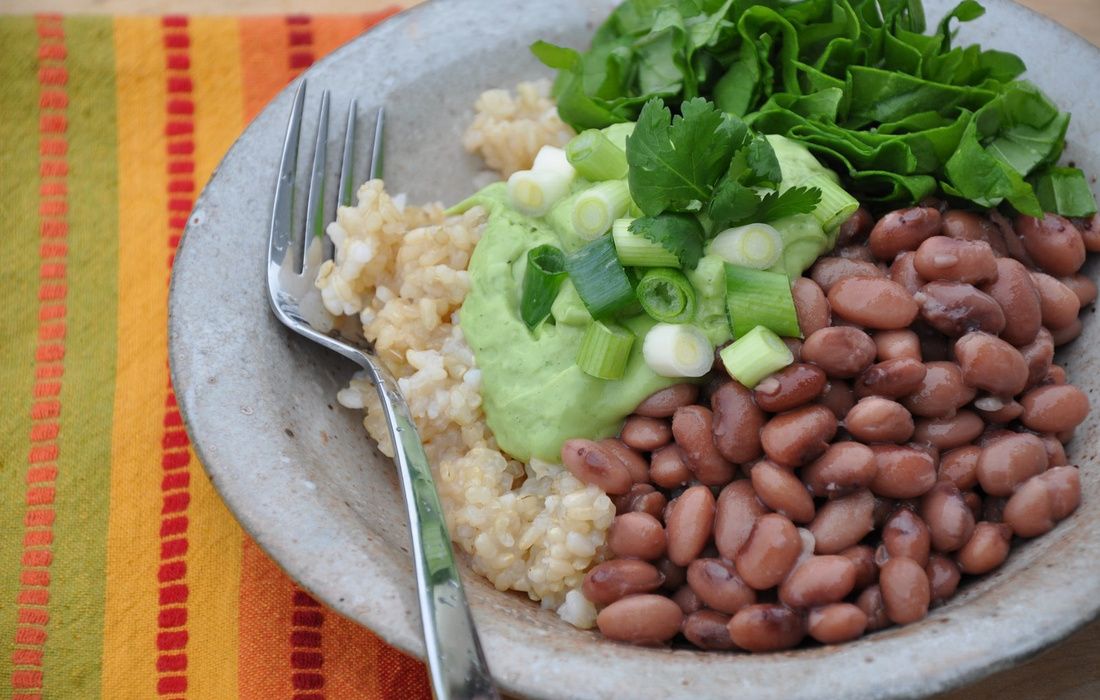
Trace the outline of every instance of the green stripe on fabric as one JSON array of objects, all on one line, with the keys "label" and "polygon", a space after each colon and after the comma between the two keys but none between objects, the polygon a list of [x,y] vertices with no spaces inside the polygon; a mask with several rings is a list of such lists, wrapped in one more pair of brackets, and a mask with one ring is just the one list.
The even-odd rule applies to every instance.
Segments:
[{"label": "green stripe on fabric", "polygon": [[12,644],[15,636],[25,502],[31,408],[34,379],[34,356],[36,345],[38,274],[38,88],[36,68],[37,35],[33,18],[0,18],[0,104],[3,108],[0,149],[0,289],[4,289],[5,305],[0,317],[0,534],[0,626],[0,688],[8,688],[12,675]]},{"label": "green stripe on fabric", "polygon": [[[97,698],[100,688],[106,573],[106,555],[115,364],[116,359],[118,195],[116,104],[112,20],[108,18],[69,18],[64,22],[68,54],[69,174],[68,334],[62,402],[59,473],[57,487],[50,631],[43,667],[47,696]],[[158,315],[149,322],[163,322]]]}]

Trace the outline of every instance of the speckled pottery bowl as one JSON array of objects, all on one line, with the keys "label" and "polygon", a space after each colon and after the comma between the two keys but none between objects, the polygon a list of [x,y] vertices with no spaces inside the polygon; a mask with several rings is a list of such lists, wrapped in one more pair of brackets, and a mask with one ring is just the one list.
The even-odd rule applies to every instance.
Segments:
[{"label": "speckled pottery bowl", "polygon": [[[245,528],[288,573],[323,601],[410,653],[423,654],[404,512],[393,465],[368,441],[358,413],[339,408],[334,397],[353,371],[353,366],[287,332],[268,311],[263,282],[267,229],[278,155],[290,107],[291,85],[254,121],[224,159],[196,206],[179,253],[171,290],[170,341],[173,379],[189,432],[213,483]],[[1083,506],[1051,534],[1015,548],[1006,564],[915,624],[879,632],[845,645],[756,656],[630,647],[575,629],[520,595],[500,592],[465,568],[467,590],[492,671],[503,690],[519,695],[542,698],[668,698],[673,696],[763,698],[896,698],[926,696],[976,679],[1029,657],[1096,617],[1100,608],[1100,470],[1096,450],[1100,416],[1097,410],[1077,433],[1068,453],[1082,468]],[[360,101],[360,134],[368,134],[375,107],[387,107],[386,164],[388,189],[408,193],[411,201],[455,201],[472,191],[479,161],[464,152],[459,142],[480,91],[546,74],[525,48],[538,37],[580,47],[613,5],[607,0],[514,1],[438,0],[402,13],[309,69],[311,113],[323,87],[333,90],[335,115],[354,97]],[[1055,24],[1006,0],[987,0],[988,15],[964,27],[962,40],[1015,51],[1031,66],[1029,77],[1073,115],[1066,158],[1099,176],[1100,91],[1090,87],[1100,73],[1100,51]],[[1098,406],[1100,324],[1089,320],[1083,336],[1060,354],[1061,361]],[[938,19],[954,1],[926,0],[929,17]]]}]

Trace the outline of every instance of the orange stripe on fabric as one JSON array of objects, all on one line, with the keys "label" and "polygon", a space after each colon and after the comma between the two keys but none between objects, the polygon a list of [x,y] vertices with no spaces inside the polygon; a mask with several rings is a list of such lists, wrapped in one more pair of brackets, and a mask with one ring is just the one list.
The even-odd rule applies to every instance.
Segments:
[{"label": "orange stripe on fabric", "polygon": [[289,646],[287,641],[293,615],[293,584],[286,576],[249,537],[244,536],[240,589],[239,625],[240,633],[239,656],[239,700],[268,700],[272,698],[291,698],[294,692],[289,671]]},{"label": "orange stripe on fabric", "polygon": [[388,645],[371,631],[340,615],[330,612],[327,623],[328,629],[322,641],[325,657],[328,697],[334,699],[355,698],[421,700],[429,700],[432,696],[426,668],[422,662]]},{"label": "orange stripe on fabric", "polygon": [[[44,647],[48,640],[49,611],[41,605],[48,605],[50,577],[44,569],[52,564],[55,489],[60,432],[56,419],[61,415],[62,405],[57,401],[55,410],[33,409],[27,457],[23,551],[21,556],[20,589],[15,601],[18,622],[13,641],[11,691],[44,688],[44,675],[40,669]],[[67,100],[39,101],[40,168],[63,173],[41,183],[39,191],[40,232],[52,230],[48,224],[64,224],[68,211],[66,182],[67,168],[55,167],[66,162]],[[41,313],[45,307],[64,306],[49,304],[66,282],[65,257],[46,265],[44,256],[43,263],[40,267],[38,300],[40,305],[38,337],[52,343],[38,346],[33,359],[37,373],[64,378],[65,335]],[[64,63],[67,55],[64,30],[59,18],[40,16],[35,19],[39,40],[37,57],[40,90],[51,84],[51,94],[63,94],[67,75]],[[55,383],[60,394],[61,381]],[[34,398],[39,398],[36,386]]]},{"label": "orange stripe on fabric", "polygon": [[107,582],[100,696],[106,698],[155,697],[159,682],[157,643],[174,644],[174,638],[159,636],[158,619],[163,600],[175,608],[187,603],[186,581],[160,578],[165,573],[160,556],[161,532],[187,529],[174,524],[186,515],[161,516],[161,482],[165,473],[161,445],[164,432],[167,336],[163,319],[167,303],[166,269],[168,225],[167,194],[167,156],[164,133],[168,100],[161,25],[156,18],[116,18],[114,28],[117,81],[119,234],[118,243],[118,296],[117,319],[115,397],[112,430],[111,477],[107,559]]},{"label": "orange stripe on fabric", "polygon": [[247,17],[240,20],[240,48],[243,84],[244,121],[251,121],[291,78],[286,59],[286,35],[283,18]]}]

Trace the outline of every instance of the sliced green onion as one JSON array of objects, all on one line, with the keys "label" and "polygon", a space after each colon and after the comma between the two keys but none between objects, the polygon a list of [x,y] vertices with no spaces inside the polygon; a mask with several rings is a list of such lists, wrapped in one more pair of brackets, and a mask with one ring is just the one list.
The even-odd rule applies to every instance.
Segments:
[{"label": "sliced green onion", "polygon": [[773,226],[763,223],[753,223],[721,231],[708,245],[707,253],[716,255],[731,264],[757,269],[768,269],[778,261],[783,251],[783,241],[781,235]]},{"label": "sliced green onion", "polygon": [[615,180],[625,178],[628,167],[624,150],[616,145],[601,131],[594,129],[589,129],[575,136],[566,146],[565,153],[569,162],[581,176],[591,181]]},{"label": "sliced green onion", "polygon": [[616,380],[623,376],[635,338],[632,332],[619,325],[594,321],[585,331],[576,360],[578,367],[587,374],[604,380]]},{"label": "sliced green onion", "polygon": [[606,316],[627,306],[635,300],[635,294],[625,270],[616,255],[615,248],[610,235],[605,235],[566,256],[565,267],[579,296],[590,314],[595,318]]},{"label": "sliced green onion", "polygon": [[568,194],[572,178],[567,174],[560,171],[548,170],[524,170],[513,173],[508,179],[507,187],[510,200],[514,208],[530,216],[542,216],[559,200]]},{"label": "sliced green onion", "polygon": [[726,264],[726,300],[733,338],[739,338],[757,326],[763,326],[785,337],[801,337],[789,279],[785,274]]},{"label": "sliced green onion", "polygon": [[719,355],[728,373],[745,387],[751,389],[764,378],[793,362],[793,356],[790,350],[776,334],[764,326],[757,326],[720,351]]},{"label": "sliced green onion", "polygon": [[680,270],[673,268],[654,268],[647,271],[638,282],[635,291],[638,299],[644,311],[657,321],[667,323],[684,323],[694,318],[696,307],[696,291],[687,278]]},{"label": "sliced green onion", "polygon": [[641,267],[667,267],[678,266],[680,262],[676,255],[663,246],[644,237],[631,232],[629,228],[633,218],[621,218],[615,220],[612,225],[612,235],[620,261],[626,266]]},{"label": "sliced green onion", "polygon": [[816,174],[799,183],[801,187],[817,187],[821,193],[821,197],[813,212],[814,216],[822,226],[825,231],[829,232],[837,228],[853,214],[859,207],[859,202],[838,184],[830,178],[822,174]]},{"label": "sliced green onion", "polygon": [[533,330],[550,315],[552,305],[564,280],[567,276],[564,265],[564,256],[560,249],[549,245],[540,245],[528,251],[526,269],[523,281],[520,308],[520,316],[529,330]]},{"label": "sliced green onion", "polygon": [[592,318],[576,291],[572,282],[567,278],[563,283],[560,290],[551,307],[551,312],[556,324],[574,326],[586,326],[592,322]]},{"label": "sliced green onion", "polygon": [[648,367],[656,374],[667,377],[701,377],[710,370],[714,362],[714,348],[701,329],[689,324],[671,324],[659,323],[649,330],[643,342],[643,357]]},{"label": "sliced green onion", "polygon": [[633,134],[636,124],[635,122],[621,122],[607,126],[600,130],[614,145],[625,152],[626,148],[626,141],[629,136]]},{"label": "sliced green onion", "polygon": [[573,206],[571,222],[576,233],[583,238],[591,240],[609,231],[613,222],[626,214],[631,201],[627,183],[623,180],[610,180],[595,185],[577,194]]},{"label": "sliced green onion", "polygon": [[545,145],[540,148],[533,161],[532,170],[558,172],[569,175],[571,180],[576,177],[577,173],[575,169],[569,162],[565,150],[554,146]]}]

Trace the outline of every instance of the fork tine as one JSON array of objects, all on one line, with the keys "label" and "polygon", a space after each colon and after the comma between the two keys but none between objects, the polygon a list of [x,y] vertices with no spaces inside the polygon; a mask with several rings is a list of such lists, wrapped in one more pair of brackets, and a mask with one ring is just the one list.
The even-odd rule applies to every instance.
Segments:
[{"label": "fork tine", "polygon": [[380,106],[377,112],[374,136],[370,164],[369,179],[383,178],[383,138],[384,108]]},{"label": "fork tine", "polygon": [[330,92],[326,89],[322,95],[307,199],[306,217],[302,243],[302,263],[298,272],[304,272],[309,265],[309,252],[315,238],[319,238],[324,235],[324,196],[325,170],[327,151]]},{"label": "fork tine", "polygon": [[295,178],[297,165],[297,155],[307,83],[304,78],[300,83],[295,94],[283,147],[275,190],[269,240],[269,283],[276,283],[272,290],[277,289],[277,279],[270,278],[284,262],[292,241],[293,215],[292,211]]},{"label": "fork tine", "polygon": [[[354,173],[354,149],[357,112],[357,100],[353,98],[349,105],[342,156],[337,197],[337,207],[351,205],[355,186]],[[331,260],[334,255],[334,248],[331,240],[326,234],[323,241],[322,260]]]}]

